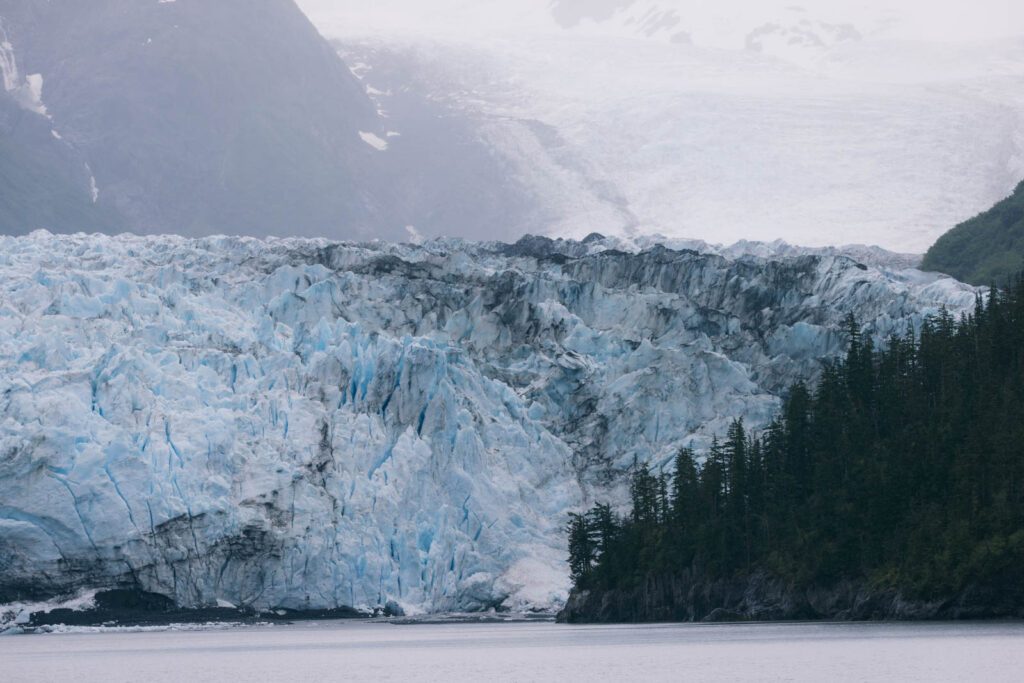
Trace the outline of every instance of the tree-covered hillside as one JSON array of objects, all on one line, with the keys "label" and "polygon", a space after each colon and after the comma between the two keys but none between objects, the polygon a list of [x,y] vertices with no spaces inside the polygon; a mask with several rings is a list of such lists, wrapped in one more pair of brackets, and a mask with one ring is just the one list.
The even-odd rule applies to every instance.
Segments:
[{"label": "tree-covered hillside", "polygon": [[622,519],[604,504],[570,520],[570,564],[577,591],[629,591],[655,576],[700,576],[709,581],[763,574],[796,586],[834,586],[843,580],[894,591],[912,600],[940,600],[972,590],[1024,583],[1024,279],[1015,286],[979,301],[973,314],[956,321],[947,313],[930,320],[917,338],[893,338],[879,352],[850,320],[851,343],[846,358],[828,366],[816,388],[792,387],[781,414],[763,435],[750,435],[737,420],[700,466],[690,450],[680,451],[672,474],[638,469],[632,482],[632,512]]},{"label": "tree-covered hillside", "polygon": [[923,269],[941,271],[971,284],[988,285],[1005,281],[1024,266],[1024,183],[1020,183],[1011,196],[997,204],[991,209],[963,223],[941,237],[928,251],[922,265]]}]

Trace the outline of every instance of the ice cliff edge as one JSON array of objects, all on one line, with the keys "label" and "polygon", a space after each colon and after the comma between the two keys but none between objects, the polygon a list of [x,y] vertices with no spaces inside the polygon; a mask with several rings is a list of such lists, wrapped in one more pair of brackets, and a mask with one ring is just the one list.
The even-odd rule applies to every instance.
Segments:
[{"label": "ice cliff edge", "polygon": [[729,257],[656,246],[632,253],[609,248],[598,237],[581,243],[530,238],[513,245],[436,240],[421,246],[232,238],[57,236],[41,232],[0,240],[0,601],[39,599],[97,588],[134,587],[168,596],[181,606],[230,604],[301,609],[399,604],[408,611],[555,608],[568,594],[563,528],[569,510],[621,495],[623,474],[635,460],[659,466],[682,444],[702,445],[736,416],[756,427],[770,419],[787,384],[814,375],[822,360],[843,350],[842,320],[851,312],[879,339],[913,329],[944,305],[955,313],[974,305],[974,290],[949,278],[864,264],[837,254]]}]

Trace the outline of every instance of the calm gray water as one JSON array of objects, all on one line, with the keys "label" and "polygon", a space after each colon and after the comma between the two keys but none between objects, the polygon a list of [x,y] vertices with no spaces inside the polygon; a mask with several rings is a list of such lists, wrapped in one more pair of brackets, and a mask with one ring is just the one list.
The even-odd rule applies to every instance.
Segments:
[{"label": "calm gray water", "polygon": [[25,681],[143,681],[150,683],[189,681],[541,681],[826,681],[1021,681],[1024,677],[1024,624],[779,624],[733,625],[571,626],[537,623],[407,625],[338,622],[200,631],[74,633],[0,637],[0,681]]}]

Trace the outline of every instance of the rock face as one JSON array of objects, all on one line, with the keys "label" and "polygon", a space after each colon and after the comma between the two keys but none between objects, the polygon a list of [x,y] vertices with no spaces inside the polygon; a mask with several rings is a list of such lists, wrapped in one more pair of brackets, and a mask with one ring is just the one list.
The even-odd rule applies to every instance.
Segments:
[{"label": "rock face", "polygon": [[306,609],[384,606],[390,599],[404,610],[552,609],[568,595],[563,529],[567,513],[599,500],[624,501],[624,474],[635,461],[664,466],[681,444],[701,448],[737,416],[757,428],[774,416],[780,392],[797,378],[813,378],[821,360],[843,351],[842,319],[852,312],[879,338],[913,328],[942,305],[956,313],[973,305],[975,291],[953,280],[911,271],[877,269],[838,255],[807,255],[774,260],[652,248],[634,253],[618,251],[597,235],[582,243],[530,238],[513,245],[437,241],[415,246],[230,238],[55,236],[41,232],[0,240],[0,600],[41,599],[87,589],[130,589],[166,595],[183,608],[227,602],[240,607]]},{"label": "rock face", "polygon": [[401,75],[372,81],[387,92],[386,110],[380,100],[385,93],[360,80],[366,70],[348,66],[291,0],[0,0],[0,230],[19,235],[41,227],[56,232],[87,231],[184,234],[306,235],[350,239],[407,239],[410,235],[519,236],[527,229],[539,230],[547,216],[532,209],[537,203],[506,165],[460,117],[408,88]]},{"label": "rock face", "polygon": [[629,590],[601,591],[574,591],[558,616],[559,621],[575,623],[621,623],[687,621],[707,622],[801,620],[963,619],[1024,617],[1024,590],[1012,581],[998,586],[972,587],[957,594],[933,599],[910,598],[895,589],[873,586],[866,582],[843,581],[829,586],[798,586],[763,573],[757,573],[745,578],[711,580],[688,571],[676,575],[648,577],[643,583]]},{"label": "rock face", "polygon": [[[339,224],[350,225],[354,236],[376,216],[360,182],[360,167],[370,167],[374,152],[358,138],[358,131],[376,132],[377,118],[373,105],[355,78],[291,0],[181,0],[173,2],[112,0],[27,2],[23,0],[1,0],[0,15],[21,70],[41,78],[41,101],[51,127],[88,162],[96,189],[96,203],[118,213],[134,231],[203,234],[215,230],[259,233],[291,224],[327,235]],[[34,222],[6,226],[7,231],[25,231],[39,226],[68,231],[74,225],[36,217]],[[3,186],[0,199],[10,201]]]},{"label": "rock face", "polygon": [[122,227],[116,213],[97,205],[93,200],[90,171],[85,157],[54,130],[52,119],[42,101],[43,77],[37,73],[26,72],[8,32],[9,19],[4,16],[4,3],[0,2],[0,127],[0,224],[8,233],[27,225],[76,225],[80,230],[115,229]]}]

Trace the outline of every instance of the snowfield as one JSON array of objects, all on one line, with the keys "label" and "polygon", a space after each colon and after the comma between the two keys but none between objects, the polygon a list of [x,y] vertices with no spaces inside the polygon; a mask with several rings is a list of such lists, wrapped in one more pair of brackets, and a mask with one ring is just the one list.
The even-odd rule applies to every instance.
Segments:
[{"label": "snowfield", "polygon": [[[533,232],[580,238],[592,231],[628,236],[656,233],[725,243],[747,238],[817,245],[863,242],[901,251],[923,252],[943,233],[1010,194],[1024,173],[1024,9],[1003,0],[893,7],[892,2],[780,2],[745,0],[699,3],[676,0],[579,0],[383,1],[368,9],[365,2],[305,0],[304,5],[325,36],[336,40],[349,63],[361,62],[364,83],[382,92],[398,93],[410,85],[449,107],[449,115],[476,122],[478,136],[507,163],[510,175],[526,188],[545,218]],[[386,111],[391,97],[377,98]]]},{"label": "snowfield", "polygon": [[758,428],[773,416],[784,388],[796,378],[813,377],[820,359],[842,351],[841,320],[852,311],[880,338],[912,329],[943,305],[957,313],[973,305],[975,290],[945,277],[860,263],[837,253],[749,243],[747,251],[790,254],[777,259],[680,251],[591,237],[585,243],[527,238],[514,245],[433,240],[421,246],[232,238],[60,236],[41,232],[0,242],[0,603],[19,597],[35,600],[116,586],[136,586],[173,597],[182,606],[234,605],[267,608],[375,607],[393,599],[409,612],[553,609],[567,594],[563,529],[567,514],[597,499],[622,501],[624,472],[636,461],[660,467],[685,443],[701,448],[735,416]]}]

